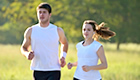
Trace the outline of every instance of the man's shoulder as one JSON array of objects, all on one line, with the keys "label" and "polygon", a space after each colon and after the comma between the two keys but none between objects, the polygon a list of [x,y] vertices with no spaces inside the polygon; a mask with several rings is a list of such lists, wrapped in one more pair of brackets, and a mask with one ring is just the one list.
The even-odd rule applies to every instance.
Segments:
[{"label": "man's shoulder", "polygon": [[52,28],[56,28],[58,32],[63,32],[63,29],[62,28],[55,25],[51,23],[48,25]]},{"label": "man's shoulder", "polygon": [[33,28],[37,27],[39,25],[37,24],[33,25],[32,26],[27,28],[25,32],[27,32],[31,33]]},{"label": "man's shoulder", "polygon": [[30,27],[34,28],[32,27],[38,27],[39,25],[40,24],[35,24]]},{"label": "man's shoulder", "polygon": [[49,23],[49,26],[53,27],[57,27],[57,26],[51,23]]}]

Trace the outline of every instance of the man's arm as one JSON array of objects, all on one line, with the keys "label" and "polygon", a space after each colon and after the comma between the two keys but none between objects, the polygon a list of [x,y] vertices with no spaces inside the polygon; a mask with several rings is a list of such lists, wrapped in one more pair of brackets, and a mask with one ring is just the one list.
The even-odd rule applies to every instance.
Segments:
[{"label": "man's arm", "polygon": [[33,51],[30,51],[29,53],[29,47],[31,44],[31,36],[32,28],[30,27],[25,31],[24,36],[24,38],[23,42],[21,46],[21,52],[23,55],[24,56],[29,60],[32,60],[34,56],[34,55]]},{"label": "man's arm", "polygon": [[61,63],[61,67],[64,67],[66,63],[65,60],[66,55],[68,48],[68,42],[63,30],[63,29],[58,27],[57,29],[59,37],[59,41],[61,44],[61,60],[60,58]]}]

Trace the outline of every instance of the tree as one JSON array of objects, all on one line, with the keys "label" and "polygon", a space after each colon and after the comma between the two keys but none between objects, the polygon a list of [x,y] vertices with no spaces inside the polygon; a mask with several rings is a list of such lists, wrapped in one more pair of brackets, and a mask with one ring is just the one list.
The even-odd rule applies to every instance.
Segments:
[{"label": "tree", "polygon": [[[116,36],[110,39],[110,42],[116,42],[117,44],[117,48],[118,50],[121,43],[132,42],[140,43],[140,36],[135,34],[139,34],[140,25],[139,23],[140,15],[139,17],[140,12],[139,8],[140,8],[139,2],[140,2],[139,0],[116,0],[118,1],[110,0],[47,0],[47,1],[52,7],[52,13],[51,22],[59,27],[63,28],[65,32],[69,42],[77,43],[83,39],[81,30],[84,20],[90,19],[94,20],[99,24],[103,21],[107,23],[107,27],[108,27],[112,28],[110,29],[116,32]],[[2,0],[4,1],[0,1],[1,5],[0,6],[0,20],[1,18],[0,27],[0,42],[5,42],[6,40],[4,39],[10,39],[7,43],[10,41],[10,43],[20,43],[23,37],[23,34],[26,28],[32,25],[37,23],[36,11],[36,7],[42,2],[46,2],[46,0],[40,0],[36,1],[32,0]]]}]

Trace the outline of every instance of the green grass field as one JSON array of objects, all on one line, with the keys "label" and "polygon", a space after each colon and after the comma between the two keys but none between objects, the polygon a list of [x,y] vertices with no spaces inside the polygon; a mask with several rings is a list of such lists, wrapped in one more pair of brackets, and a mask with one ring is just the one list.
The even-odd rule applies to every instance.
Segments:
[{"label": "green grass field", "polygon": [[[136,44],[121,44],[120,49],[119,51],[116,51],[116,44],[104,43],[103,44],[108,63],[108,68],[104,70],[101,70],[100,72],[103,80],[140,80],[140,45]],[[30,61],[28,61],[25,57],[24,58],[20,52],[20,45],[2,45],[1,43],[0,48],[0,80],[32,80],[32,72],[30,69]],[[66,58],[66,62],[73,62],[77,61],[76,51],[75,44],[69,44],[69,48],[68,53]],[[75,67],[70,70],[68,70],[66,66],[63,69],[62,67],[61,76],[61,80],[72,80],[76,67]]]}]

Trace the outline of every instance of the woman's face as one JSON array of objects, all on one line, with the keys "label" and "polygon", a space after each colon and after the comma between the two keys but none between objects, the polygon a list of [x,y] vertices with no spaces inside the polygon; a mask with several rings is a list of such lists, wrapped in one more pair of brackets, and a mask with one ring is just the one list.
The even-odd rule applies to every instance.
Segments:
[{"label": "woman's face", "polygon": [[82,28],[82,33],[84,38],[87,39],[92,39],[93,35],[94,35],[95,31],[93,31],[93,29],[91,25],[89,24],[84,24]]}]

